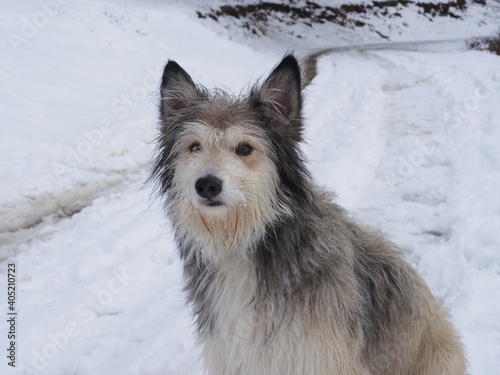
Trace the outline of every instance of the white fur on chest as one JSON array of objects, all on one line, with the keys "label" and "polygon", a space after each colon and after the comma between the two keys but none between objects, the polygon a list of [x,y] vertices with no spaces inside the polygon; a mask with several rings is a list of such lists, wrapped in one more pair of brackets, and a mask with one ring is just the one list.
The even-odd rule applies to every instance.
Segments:
[{"label": "white fur on chest", "polygon": [[257,284],[255,267],[247,261],[236,259],[224,260],[210,292],[214,299],[213,304],[217,316],[214,331],[201,337],[205,366],[209,375],[284,375],[305,374],[326,375],[330,374],[347,375],[367,374],[361,370],[353,369],[351,364],[337,360],[354,355],[356,351],[346,346],[341,334],[333,328],[334,324],[329,324],[327,319],[320,323],[304,322],[299,313],[292,320],[280,326],[272,336],[271,340],[266,340],[264,325],[264,314],[255,308],[255,295]]},{"label": "white fur on chest", "polygon": [[254,301],[256,290],[256,271],[250,262],[229,255],[220,264],[216,278],[212,284],[210,293],[213,297],[213,307],[217,316],[213,332],[201,338],[206,366],[210,374],[244,374],[239,370],[248,366],[247,362],[255,353],[255,349],[263,344],[264,336],[258,334],[262,329],[259,323]]}]

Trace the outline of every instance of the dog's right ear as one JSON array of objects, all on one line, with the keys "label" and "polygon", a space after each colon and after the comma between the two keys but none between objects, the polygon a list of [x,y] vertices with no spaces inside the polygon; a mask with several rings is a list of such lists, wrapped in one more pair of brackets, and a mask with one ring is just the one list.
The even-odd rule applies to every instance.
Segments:
[{"label": "dog's right ear", "polygon": [[199,93],[190,75],[178,64],[175,61],[169,60],[164,69],[161,84],[161,99],[160,110],[162,115],[187,108],[191,105],[191,103],[200,97]]}]

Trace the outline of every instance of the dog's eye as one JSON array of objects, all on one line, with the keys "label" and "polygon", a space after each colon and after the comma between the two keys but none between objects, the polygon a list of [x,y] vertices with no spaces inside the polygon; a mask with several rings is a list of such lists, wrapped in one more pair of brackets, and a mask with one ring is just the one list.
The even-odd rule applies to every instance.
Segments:
[{"label": "dog's eye", "polygon": [[245,143],[241,143],[243,144],[238,145],[235,151],[238,155],[243,156],[247,156],[251,154],[253,150],[253,148],[249,145]]},{"label": "dog's eye", "polygon": [[199,152],[201,150],[201,146],[199,142],[196,142],[192,143],[189,147],[189,152],[195,153],[193,152]]}]

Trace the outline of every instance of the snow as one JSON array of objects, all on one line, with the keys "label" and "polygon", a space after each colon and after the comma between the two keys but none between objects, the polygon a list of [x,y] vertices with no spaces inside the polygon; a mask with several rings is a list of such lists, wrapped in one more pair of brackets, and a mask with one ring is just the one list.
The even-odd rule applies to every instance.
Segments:
[{"label": "snow", "polygon": [[[178,2],[54,2],[51,9],[41,7],[44,2],[5,2],[0,18],[0,26],[7,42],[0,45],[0,62],[2,133],[0,140],[0,259],[1,310],[0,339],[3,348],[8,348],[5,301],[8,263],[17,264],[17,373],[8,366],[5,356],[0,363],[1,373],[66,375],[71,374],[202,374],[189,311],[183,302],[181,271],[169,224],[146,182],[156,128],[158,84],[166,59],[176,59],[198,82],[239,92],[269,71],[292,45],[283,43],[277,49],[269,39],[251,40],[200,22],[190,4]],[[306,140],[304,150],[316,181],[336,191],[340,202],[362,221],[383,231],[397,244],[447,308],[467,348],[472,375],[494,375],[500,367],[500,175],[500,73],[499,56],[464,50],[462,45],[413,45],[411,51],[401,45],[332,52],[318,58],[317,75],[305,91]],[[304,55],[315,43],[295,45],[298,55]],[[24,43],[12,45],[13,33],[26,39]]]}]

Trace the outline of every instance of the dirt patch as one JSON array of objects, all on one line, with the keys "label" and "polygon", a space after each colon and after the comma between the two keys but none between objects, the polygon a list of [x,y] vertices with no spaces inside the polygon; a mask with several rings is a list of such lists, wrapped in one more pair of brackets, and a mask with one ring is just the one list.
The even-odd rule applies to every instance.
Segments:
[{"label": "dirt patch", "polygon": [[478,39],[473,40],[468,42],[467,45],[469,49],[484,51],[488,51],[489,52],[500,56],[500,30],[496,36]]},{"label": "dirt patch", "polygon": [[222,17],[231,18],[239,20],[242,26],[254,34],[261,35],[266,35],[266,27],[271,19],[289,25],[301,22],[306,25],[329,23],[351,28],[365,26],[369,16],[377,16],[386,18],[401,17],[400,11],[407,7],[412,6],[416,7],[419,13],[431,19],[435,17],[448,17],[461,19],[467,7],[466,0],[451,1],[434,3],[418,2],[407,0],[390,0],[386,1],[375,1],[365,4],[345,4],[337,6],[327,6],[318,4],[313,1],[284,3],[260,2],[243,5],[224,5],[205,12],[197,11],[198,17],[204,19],[208,18],[217,21]]}]

